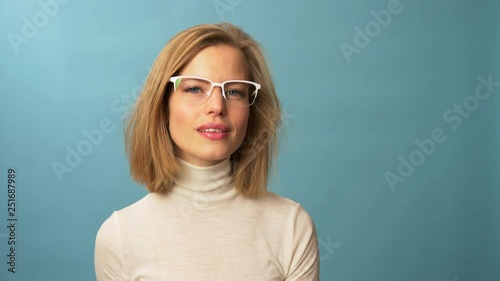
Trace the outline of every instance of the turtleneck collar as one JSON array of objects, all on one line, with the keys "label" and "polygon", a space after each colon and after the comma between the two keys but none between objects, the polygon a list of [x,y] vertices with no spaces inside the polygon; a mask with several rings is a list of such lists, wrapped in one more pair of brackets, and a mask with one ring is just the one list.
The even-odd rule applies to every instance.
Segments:
[{"label": "turtleneck collar", "polygon": [[238,194],[232,183],[230,158],[227,158],[221,162],[215,165],[207,167],[200,167],[189,163],[179,158],[177,158],[181,168],[171,192],[171,195],[186,205],[199,209],[216,207],[225,203]]}]

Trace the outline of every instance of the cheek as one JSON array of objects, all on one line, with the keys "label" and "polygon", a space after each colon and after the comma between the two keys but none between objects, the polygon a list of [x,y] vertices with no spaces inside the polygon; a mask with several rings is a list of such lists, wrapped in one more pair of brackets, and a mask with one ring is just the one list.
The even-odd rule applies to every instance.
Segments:
[{"label": "cheek", "polygon": [[235,124],[238,128],[238,134],[237,138],[241,141],[245,138],[246,133],[248,124],[249,114],[249,110],[244,110],[246,111],[240,111],[235,113],[235,118],[232,120],[235,120]]},{"label": "cheek", "polygon": [[179,126],[180,122],[181,124],[185,121],[184,120],[182,113],[176,108],[176,109],[171,110],[169,116],[169,124],[172,129],[176,129],[183,126]]},{"label": "cheek", "polygon": [[178,96],[174,95],[170,97],[169,102],[168,109],[169,107],[169,120],[170,120],[175,123],[176,122],[186,122],[188,121],[190,117],[194,115],[194,108],[180,101]]},{"label": "cheek", "polygon": [[168,126],[170,134],[175,143],[181,135],[185,135],[180,132],[189,127],[189,122],[188,117],[190,116],[186,113],[190,112],[184,108],[183,108],[182,104],[176,102],[175,98],[170,98],[169,103]]}]

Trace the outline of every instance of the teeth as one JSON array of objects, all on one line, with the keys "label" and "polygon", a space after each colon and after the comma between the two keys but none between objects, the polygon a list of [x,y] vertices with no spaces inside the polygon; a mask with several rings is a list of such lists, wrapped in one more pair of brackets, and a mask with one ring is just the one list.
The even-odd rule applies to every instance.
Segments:
[{"label": "teeth", "polygon": [[205,130],[200,130],[200,132],[216,132],[221,133],[225,131],[218,129],[203,129]]}]

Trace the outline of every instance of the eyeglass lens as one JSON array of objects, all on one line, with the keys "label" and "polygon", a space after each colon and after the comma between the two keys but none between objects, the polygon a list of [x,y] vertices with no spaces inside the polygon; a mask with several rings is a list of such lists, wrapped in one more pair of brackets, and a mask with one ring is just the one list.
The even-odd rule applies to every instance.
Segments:
[{"label": "eyeglass lens", "polygon": [[[185,94],[185,98],[194,103],[202,103],[207,99],[210,92],[214,90],[210,81],[204,79],[194,78],[180,78],[175,82],[177,90]],[[255,85],[247,82],[227,82],[223,85],[225,97],[228,102],[246,106],[252,103],[255,97],[254,93],[256,89]]]}]

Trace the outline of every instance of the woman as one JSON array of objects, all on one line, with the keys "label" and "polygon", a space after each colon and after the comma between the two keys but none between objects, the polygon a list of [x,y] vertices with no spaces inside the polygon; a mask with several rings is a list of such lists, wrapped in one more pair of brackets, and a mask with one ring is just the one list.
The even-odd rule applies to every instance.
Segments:
[{"label": "woman", "polygon": [[319,260],[317,240],[314,224],[307,212],[297,203],[266,191],[268,175],[276,149],[280,112],[279,102],[261,47],[241,29],[230,24],[197,25],[176,35],[161,51],[153,66],[126,130],[126,145],[133,179],[146,186],[150,193],[136,203],[112,214],[102,225],[96,237],[95,266],[98,281],[141,280],[288,280],[319,280]]}]

